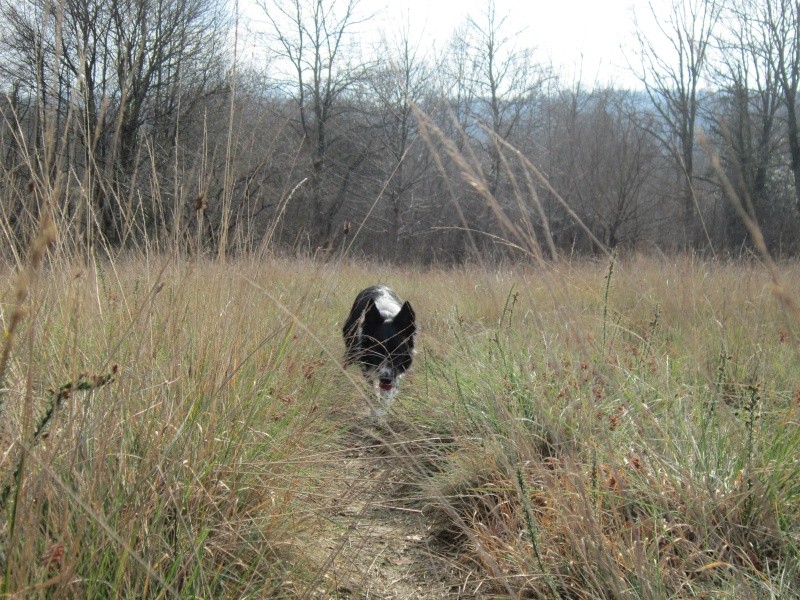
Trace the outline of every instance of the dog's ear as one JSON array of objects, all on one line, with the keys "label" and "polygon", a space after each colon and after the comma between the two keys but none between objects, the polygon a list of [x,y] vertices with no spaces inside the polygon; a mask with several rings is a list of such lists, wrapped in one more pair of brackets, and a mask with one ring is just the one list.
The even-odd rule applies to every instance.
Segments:
[{"label": "dog's ear", "polygon": [[367,302],[367,305],[364,312],[364,326],[376,326],[383,323],[384,319],[377,307],[373,299],[369,298]]},{"label": "dog's ear", "polygon": [[410,303],[406,301],[399,312],[394,319],[395,322],[403,332],[411,334],[415,332],[415,313]]}]

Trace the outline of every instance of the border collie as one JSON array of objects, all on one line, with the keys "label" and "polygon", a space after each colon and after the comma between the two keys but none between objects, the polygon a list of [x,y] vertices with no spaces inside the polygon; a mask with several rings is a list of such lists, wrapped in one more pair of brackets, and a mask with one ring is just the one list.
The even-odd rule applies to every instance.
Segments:
[{"label": "border collie", "polygon": [[[400,377],[411,366],[413,354],[415,327],[415,314],[409,302],[404,302],[388,287],[379,285],[365,289],[358,294],[343,328],[343,333],[346,349],[344,365],[359,364],[366,379],[374,386],[376,381],[382,403],[386,409],[396,394]],[[372,411],[379,417],[385,414],[384,408]]]}]

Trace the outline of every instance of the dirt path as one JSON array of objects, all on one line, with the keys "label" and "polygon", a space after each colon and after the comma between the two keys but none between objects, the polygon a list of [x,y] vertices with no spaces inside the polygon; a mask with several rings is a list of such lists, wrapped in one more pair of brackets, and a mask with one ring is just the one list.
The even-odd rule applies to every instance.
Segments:
[{"label": "dirt path", "polygon": [[407,455],[414,443],[393,435],[390,428],[358,427],[346,437],[347,447],[342,449],[341,458],[330,466],[330,479],[322,485],[330,485],[328,516],[333,536],[319,542],[325,545],[326,559],[313,596],[320,598],[442,599],[473,597],[462,592],[458,583],[466,578],[453,561],[431,546],[428,522],[422,510],[408,497],[415,492],[402,465],[408,464]]}]

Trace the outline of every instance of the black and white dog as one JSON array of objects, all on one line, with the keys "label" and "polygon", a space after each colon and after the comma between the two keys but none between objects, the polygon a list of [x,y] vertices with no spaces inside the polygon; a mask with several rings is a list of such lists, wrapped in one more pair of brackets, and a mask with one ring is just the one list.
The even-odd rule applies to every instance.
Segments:
[{"label": "black and white dog", "polygon": [[[343,332],[346,349],[345,366],[352,364],[360,364],[364,375],[371,384],[377,384],[382,402],[386,408],[397,393],[399,379],[411,365],[413,356],[415,325],[415,314],[409,302],[404,302],[388,287],[380,285],[366,288],[358,294],[343,328]],[[385,410],[375,410],[376,415],[385,415]]]}]

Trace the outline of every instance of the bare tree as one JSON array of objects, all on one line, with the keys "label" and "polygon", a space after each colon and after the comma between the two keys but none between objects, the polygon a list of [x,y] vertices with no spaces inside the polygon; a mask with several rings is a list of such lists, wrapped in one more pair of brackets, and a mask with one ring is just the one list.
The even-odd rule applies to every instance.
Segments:
[{"label": "bare tree", "polygon": [[497,209],[510,213],[519,210],[520,205],[509,164],[503,156],[503,144],[519,142],[515,135],[523,120],[528,120],[535,110],[536,100],[549,76],[548,70],[535,62],[533,50],[521,44],[522,32],[514,31],[510,16],[499,16],[493,0],[489,0],[483,13],[476,17],[469,17],[456,32],[442,60],[441,79],[444,113],[438,120],[442,130],[455,140],[455,148],[473,163],[471,168],[485,182],[488,198],[468,186],[459,197],[464,217],[463,227],[469,230],[505,234],[497,228]]},{"label": "bare tree", "polygon": [[509,31],[511,24],[510,15],[498,16],[494,0],[489,0],[484,13],[478,18],[469,17],[458,42],[464,46],[471,65],[465,74],[467,78],[466,83],[471,89],[469,96],[473,100],[467,108],[470,119],[481,130],[474,136],[473,143],[480,145],[489,159],[487,180],[490,194],[496,194],[500,182],[502,170],[500,151],[495,139],[507,141],[526,110],[530,108],[536,93],[542,84],[546,74],[534,62],[532,48],[518,46],[522,32]]},{"label": "bare tree", "polygon": [[[731,178],[736,184],[746,210],[750,211],[750,217],[759,220],[759,213],[769,208],[768,177],[769,169],[774,166],[781,148],[778,133],[778,111],[783,97],[773,61],[777,50],[770,26],[765,16],[763,3],[750,0],[736,0],[727,4],[724,22],[725,26],[715,38],[719,56],[715,80],[718,85],[717,101],[710,116],[719,142],[720,155]],[[732,206],[725,204],[727,244],[735,247],[742,243],[746,235],[746,230]]]},{"label": "bare tree", "polygon": [[749,2],[747,7],[749,19],[767,29],[768,35],[767,57],[780,90],[786,121],[786,131],[789,154],[789,165],[794,182],[796,204],[800,211],[800,134],[798,118],[798,89],[800,85],[800,0],[766,0],[761,2]]},{"label": "bare tree", "polygon": [[[37,107],[36,132],[38,155],[44,152],[42,134],[45,118],[52,134],[46,151],[52,155],[60,153],[59,140],[66,140],[64,151],[72,154],[64,159],[83,180],[82,186],[95,210],[102,234],[114,245],[123,241],[123,226],[135,197],[134,184],[141,164],[162,164],[174,158],[170,150],[177,141],[179,119],[188,117],[198,101],[223,88],[228,18],[225,5],[218,0],[66,0],[56,4],[43,0],[1,0],[0,17],[8,24],[0,35],[3,74],[18,85]],[[152,223],[159,221],[155,205],[143,205]],[[141,157],[144,141],[151,142],[151,156]]]},{"label": "bare tree", "polygon": [[345,95],[364,79],[365,65],[359,53],[356,36],[357,28],[365,19],[358,12],[359,0],[328,1],[324,0],[258,0],[271,25],[274,47],[288,67],[284,90],[294,101],[297,111],[295,123],[302,138],[310,148],[310,209],[305,209],[307,230],[313,236],[315,243],[322,245],[330,241],[334,220],[345,203],[354,172],[366,158],[366,150],[343,139],[342,131],[336,129],[344,120],[343,115],[352,108],[345,100]]},{"label": "bare tree", "polygon": [[661,143],[674,159],[681,182],[681,196],[684,230],[687,244],[693,243],[695,235],[695,160],[696,129],[700,100],[700,88],[706,73],[712,35],[720,17],[721,5],[717,0],[672,0],[668,17],[661,16],[653,2],[648,3],[650,20],[657,33],[649,38],[646,32],[653,29],[643,27],[637,14],[638,55],[641,65],[633,68],[642,82],[663,126],[654,127],[649,130]]},{"label": "bare tree", "polygon": [[422,110],[431,109],[430,103],[431,91],[430,85],[431,69],[425,60],[419,44],[412,41],[409,22],[405,23],[394,42],[387,41],[385,45],[389,51],[387,59],[376,66],[370,74],[370,82],[376,103],[378,131],[381,142],[380,163],[381,179],[386,182],[386,190],[383,194],[386,198],[390,213],[388,229],[393,238],[395,254],[398,258],[406,252],[403,246],[407,236],[414,228],[414,222],[410,213],[415,203],[415,192],[431,174],[430,156],[420,136],[413,110],[415,106]]},{"label": "bare tree", "polygon": [[577,179],[573,199],[578,213],[600,241],[609,249],[621,244],[633,244],[645,238],[658,215],[655,206],[658,197],[654,192],[655,173],[660,167],[659,152],[654,140],[642,127],[643,116],[638,114],[631,95],[611,90],[602,90],[592,93],[579,119],[574,136],[569,141],[577,153],[580,166],[572,175]]}]

